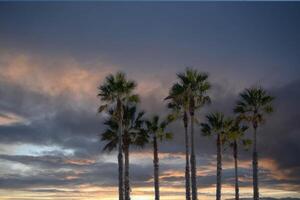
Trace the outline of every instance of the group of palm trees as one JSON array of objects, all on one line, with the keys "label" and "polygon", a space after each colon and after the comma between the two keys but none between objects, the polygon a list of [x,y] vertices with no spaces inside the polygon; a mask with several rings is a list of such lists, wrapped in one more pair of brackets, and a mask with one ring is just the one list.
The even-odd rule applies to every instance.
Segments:
[{"label": "group of palm trees", "polygon": [[[159,185],[159,171],[158,142],[167,139],[172,139],[172,133],[165,131],[168,125],[178,119],[182,120],[184,129],[186,166],[185,164],[185,178],[186,200],[197,200],[197,176],[194,133],[195,124],[200,126],[202,135],[207,136],[213,136],[216,140],[217,151],[216,200],[221,200],[222,154],[226,146],[231,146],[234,160],[235,176],[235,199],[239,200],[238,171],[238,148],[241,144],[246,147],[252,144],[253,188],[253,196],[254,200],[259,200],[258,181],[258,161],[256,143],[257,128],[265,121],[265,114],[269,114],[273,111],[272,106],[273,97],[268,94],[262,87],[253,87],[245,90],[241,93],[234,109],[234,113],[233,117],[229,117],[219,112],[215,112],[207,115],[205,122],[200,123],[196,113],[199,109],[212,102],[207,93],[212,88],[208,80],[208,75],[191,68],[187,68],[184,72],[177,74],[178,81],[171,88],[165,100],[170,111],[166,116],[161,118],[157,115],[150,116],[145,116],[145,111],[138,111],[139,96],[133,92],[137,85],[136,82],[127,79],[126,75],[122,72],[118,72],[107,76],[103,84],[99,86],[99,91],[98,95],[101,101],[99,112],[104,112],[107,117],[104,123],[107,128],[101,135],[101,139],[106,142],[104,150],[112,151],[117,148],[118,152],[119,192],[119,200],[130,200],[129,155],[129,150],[132,145],[142,147],[148,144],[153,145],[154,188],[155,194],[155,200],[160,200]],[[248,126],[253,128],[253,139],[249,140],[244,136]],[[123,160],[123,154],[125,158],[125,163]]]}]

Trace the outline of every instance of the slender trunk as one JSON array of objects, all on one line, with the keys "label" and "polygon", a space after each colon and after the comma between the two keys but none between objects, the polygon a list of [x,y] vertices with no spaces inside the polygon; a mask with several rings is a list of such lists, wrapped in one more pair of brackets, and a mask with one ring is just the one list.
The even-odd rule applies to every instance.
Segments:
[{"label": "slender trunk", "polygon": [[191,117],[191,156],[190,160],[191,164],[191,175],[192,193],[192,200],[197,200],[197,185],[196,164],[195,152],[194,145],[194,112],[193,109],[190,113]]},{"label": "slender trunk", "polygon": [[235,139],[233,146],[233,155],[234,159],[235,175],[235,200],[239,200],[239,188],[238,173],[238,151],[237,142]]},{"label": "slender trunk", "polygon": [[222,168],[222,145],[220,136],[218,133],[217,140],[217,176],[216,193],[216,200],[221,200],[221,184]]},{"label": "slender trunk", "polygon": [[124,180],[125,196],[125,200],[130,200],[130,186],[129,169],[129,146],[127,143],[124,149],[125,163],[125,172]]},{"label": "slender trunk", "polygon": [[159,200],[160,199],[159,190],[159,165],[158,150],[157,139],[156,134],[153,138],[154,160],[153,159],[154,169],[154,180],[155,196],[155,200]]},{"label": "slender trunk", "polygon": [[118,155],[119,179],[119,200],[123,200],[124,199],[123,184],[123,159],[122,146],[123,141],[122,136],[123,132],[122,127],[123,126],[122,121],[123,116],[122,115],[122,105],[119,99],[117,103],[118,110],[119,114],[118,112],[119,117],[118,121]]},{"label": "slender trunk", "polygon": [[254,130],[253,137],[253,156],[252,160],[253,170],[253,190],[254,200],[259,200],[259,196],[258,179],[258,159],[256,143],[256,138],[257,124],[254,124],[253,126]]},{"label": "slender trunk", "polygon": [[191,200],[190,187],[190,174],[189,157],[189,145],[188,128],[188,119],[187,112],[184,112],[184,120],[183,118],[185,133],[185,146],[186,160],[185,177],[186,195],[186,200]]}]

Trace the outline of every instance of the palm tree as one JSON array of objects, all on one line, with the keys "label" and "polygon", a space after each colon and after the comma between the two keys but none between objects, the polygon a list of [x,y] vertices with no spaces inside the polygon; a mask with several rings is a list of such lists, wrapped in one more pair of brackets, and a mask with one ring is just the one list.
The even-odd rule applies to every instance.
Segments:
[{"label": "palm tree", "polygon": [[154,174],[154,180],[155,196],[155,200],[159,200],[160,199],[159,186],[159,167],[158,148],[158,138],[161,142],[164,139],[170,139],[172,138],[172,134],[168,132],[165,131],[166,125],[167,127],[167,122],[165,121],[160,121],[159,116],[156,115],[151,118],[151,119],[146,121],[146,129],[148,134],[151,135],[152,135],[152,141],[151,141],[153,145],[153,154]]},{"label": "palm tree", "polygon": [[228,118],[227,118],[221,113],[215,112],[217,113],[213,113],[206,116],[207,122],[205,123],[201,123],[202,129],[202,133],[205,137],[206,136],[216,135],[217,155],[217,175],[216,194],[216,200],[221,200],[221,187],[222,167],[222,157],[223,145],[226,140],[226,136],[230,130],[233,122],[234,121]]},{"label": "palm tree", "polygon": [[165,98],[165,100],[169,100],[168,104],[168,108],[171,109],[171,113],[168,117],[169,121],[173,121],[179,118],[182,119],[184,127],[185,135],[185,151],[186,157],[185,178],[186,196],[186,200],[191,200],[190,187],[190,177],[189,150],[189,146],[188,125],[188,114],[189,104],[188,97],[185,91],[183,86],[177,83],[172,86],[172,87],[169,92],[169,96]]},{"label": "palm tree", "polygon": [[248,122],[252,125],[254,131],[253,134],[253,143],[252,147],[253,152],[252,156],[253,174],[253,190],[254,200],[259,200],[258,175],[258,163],[257,144],[256,146],[257,138],[257,127],[265,121],[264,116],[265,114],[269,114],[273,112],[272,102],[274,98],[268,94],[263,88],[259,87],[252,87],[254,88],[247,89],[240,94],[240,99],[237,103],[234,112],[238,114],[240,118]]},{"label": "palm tree", "polygon": [[[144,121],[143,117],[145,112],[137,112],[137,106],[123,106],[124,115],[123,116],[123,124],[124,128],[123,141],[123,147],[125,162],[124,182],[125,196],[125,200],[130,200],[130,189],[129,166],[129,149],[131,145],[135,145],[139,147],[143,147],[148,141],[147,135],[143,127]],[[113,116],[114,110],[109,110],[110,118],[103,123],[107,125],[107,129],[102,133],[102,141],[108,141],[103,150],[111,151],[117,147],[118,141],[118,123],[114,120]]]},{"label": "palm tree", "polygon": [[192,200],[197,200],[197,184],[196,177],[197,179],[196,170],[196,162],[194,142],[194,133],[195,111],[206,104],[210,103],[210,98],[206,94],[209,89],[210,89],[210,85],[208,81],[207,82],[208,75],[204,73],[201,73],[196,70],[189,68],[187,68],[184,73],[178,73],[177,76],[178,77],[183,88],[188,97],[189,105],[189,109],[191,128],[191,158],[190,156],[191,168]]},{"label": "palm tree", "polygon": [[99,86],[99,91],[98,95],[101,101],[101,104],[98,110],[100,113],[110,108],[115,107],[113,116],[114,120],[118,122],[118,153],[119,189],[119,200],[124,200],[123,175],[123,157],[122,150],[123,144],[122,146],[123,138],[122,140],[123,133],[123,129],[122,131],[123,125],[122,126],[123,119],[123,106],[131,103],[135,103],[139,101],[138,95],[134,94],[133,95],[133,91],[136,87],[136,83],[131,80],[127,80],[126,75],[122,72],[118,72],[114,75],[112,74],[107,76],[103,84]]},{"label": "palm tree", "polygon": [[130,194],[129,173],[129,148],[130,144],[134,144],[134,145],[142,147],[148,142],[148,138],[145,130],[143,127],[145,120],[143,119],[144,113],[143,111],[136,114],[137,110],[135,106],[131,107],[125,107],[124,112],[124,143],[125,165],[125,184],[124,182],[125,190],[125,200],[130,200]]},{"label": "palm tree", "polygon": [[227,133],[227,138],[226,140],[229,144],[233,151],[231,152],[233,153],[235,178],[235,200],[239,200],[239,189],[238,170],[238,146],[241,141],[244,147],[248,147],[251,143],[252,142],[248,139],[245,139],[244,137],[244,133],[248,128],[247,126],[241,125],[240,121],[239,119],[235,119],[234,123],[233,123],[231,128],[228,134]]}]

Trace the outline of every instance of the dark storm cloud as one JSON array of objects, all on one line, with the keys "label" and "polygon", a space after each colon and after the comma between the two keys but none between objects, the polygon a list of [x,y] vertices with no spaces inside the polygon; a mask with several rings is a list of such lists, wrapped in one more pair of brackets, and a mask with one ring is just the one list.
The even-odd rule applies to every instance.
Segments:
[{"label": "dark storm cloud", "polygon": [[[30,119],[34,111],[28,112],[27,107],[34,107],[38,101],[41,110],[47,110],[49,107],[48,102],[53,103],[55,112],[52,116],[31,121],[29,124],[18,124],[7,126],[0,126],[1,143],[47,144],[57,145],[63,148],[75,150],[72,158],[91,158],[101,154],[101,144],[99,141],[98,135],[102,129],[100,117],[90,111],[90,110],[73,108],[62,102],[67,101],[68,97],[59,97],[63,99],[49,100],[51,97],[35,93],[13,85],[6,83],[1,85],[0,91],[4,98],[2,98],[1,109],[19,114]],[[268,118],[267,124],[260,131],[259,138],[259,142],[261,157],[274,159],[279,166],[281,170],[286,170],[285,176],[287,176],[286,180],[279,181],[275,181],[262,175],[262,184],[275,185],[281,183],[299,183],[289,179],[289,177],[299,177],[299,159],[295,158],[294,153],[300,150],[297,142],[299,139],[299,126],[297,122],[300,111],[297,107],[297,100],[300,96],[299,90],[297,90],[300,86],[300,81],[295,81],[280,88],[275,88],[270,90],[271,94],[276,96],[275,107],[276,112]],[[47,169],[56,168],[85,169],[89,171],[80,175],[81,181],[76,179],[67,181],[59,180],[60,174],[57,174],[58,181],[51,178],[48,180],[46,175],[42,175],[31,179],[22,177],[15,180],[8,178],[3,179],[1,182],[9,187],[11,182],[11,187],[20,187],[37,183],[55,185],[81,184],[87,182],[97,184],[113,185],[116,181],[111,177],[117,176],[114,164],[108,167],[104,163],[81,165],[66,163],[63,155],[42,155],[38,157],[34,156],[17,156],[1,155],[0,159],[21,163],[30,166],[39,166]],[[237,97],[233,93],[229,93],[224,89],[221,88],[217,91],[224,91],[225,95],[216,95],[213,104],[204,109],[200,114],[202,115],[212,110],[219,110],[229,113]],[[160,144],[162,152],[183,152],[183,134],[179,131],[183,128],[180,120],[172,125],[170,129],[174,132],[174,140]],[[214,140],[211,138],[206,138],[200,137],[200,129],[196,128],[198,134],[196,142],[199,161],[203,160],[203,156],[208,155],[215,154]],[[134,173],[131,174],[134,185],[147,185],[147,181],[152,177],[152,165],[145,166],[133,165]],[[214,183],[214,175],[208,175],[199,177],[199,183],[203,186],[208,186]],[[161,172],[172,169],[181,171],[183,169],[183,165],[168,164],[164,163],[161,166]],[[163,108],[164,102],[157,100],[146,101],[148,108],[152,107]],[[232,171],[224,171],[224,181],[227,183],[232,175]],[[164,181],[177,181],[182,182],[183,178],[173,177],[165,177]],[[247,159],[251,158],[249,152],[242,152],[242,158]],[[102,177],[102,181],[99,182],[95,175],[96,174]],[[249,171],[245,174],[241,173],[241,177],[249,175]],[[199,165],[205,165],[205,163],[198,162]],[[267,143],[271,146],[262,145]],[[150,146],[145,149],[150,150]],[[244,183],[245,186],[250,183]],[[10,91],[18,91],[13,93]],[[110,169],[109,173],[106,169]],[[23,100],[21,103],[19,99]]]},{"label": "dark storm cloud", "polygon": [[278,162],[280,169],[292,169],[294,173],[290,174],[299,180],[300,178],[300,160],[297,156],[297,152],[300,152],[300,126],[299,122],[300,112],[300,108],[298,105],[298,101],[300,98],[300,80],[291,82],[291,83],[280,88],[273,89],[269,92],[276,97],[274,104],[275,111],[273,115],[267,118],[267,121],[265,125],[259,132],[259,147],[261,151],[263,156],[269,157],[274,159]]},{"label": "dark storm cloud", "polygon": [[[275,187],[280,184],[292,184],[300,186],[300,160],[296,153],[300,151],[299,101],[300,97],[299,63],[300,31],[298,24],[300,18],[299,3],[273,3],[269,5],[256,3],[251,6],[218,3],[206,3],[200,4],[195,2],[191,4],[179,3],[170,4],[144,3],[135,5],[123,3],[119,6],[110,3],[104,4],[98,2],[96,6],[89,4],[59,4],[30,5],[25,7],[23,3],[11,4],[0,3],[0,29],[1,52],[35,52],[52,57],[70,54],[84,63],[91,63],[96,57],[117,65],[132,78],[141,81],[148,80],[141,91],[148,94],[143,94],[141,108],[151,115],[156,112],[166,116],[167,110],[163,99],[167,90],[176,79],[175,73],[183,70],[186,65],[192,65],[199,70],[208,72],[213,85],[211,93],[213,103],[200,110],[197,117],[203,122],[204,115],[212,111],[220,111],[230,114],[238,96],[236,90],[250,84],[267,83],[268,91],[275,96],[275,113],[267,118],[267,122],[259,131],[259,158],[264,159],[273,159],[275,167],[269,170],[261,169],[260,180],[263,186]],[[96,114],[97,105],[93,102],[88,101],[79,106],[75,104],[73,94],[68,91],[58,95],[52,95],[33,90],[25,85],[15,83],[0,76],[0,116],[12,113],[24,118],[26,122],[0,126],[0,145],[25,144],[59,146],[59,151],[44,152],[37,156],[15,155],[0,155],[1,162],[25,165],[39,170],[37,174],[30,176],[19,174],[6,175],[0,178],[0,188],[27,188],[39,186],[73,186],[87,183],[100,186],[115,186],[117,182],[117,164],[108,162],[98,155],[106,155],[102,150],[103,144],[99,140],[99,134],[104,128],[102,124],[102,116]],[[211,138],[201,136],[200,128],[195,126],[198,167],[210,165],[215,154],[215,141]],[[153,172],[151,156],[139,163],[132,163],[131,168],[132,185],[137,187],[150,186]],[[158,144],[160,151],[167,153],[184,152],[184,142],[182,122],[178,121],[168,128],[174,133],[174,140]],[[171,157],[161,159],[161,174],[166,173],[170,170],[184,171],[184,163],[173,163],[177,158]],[[214,172],[198,176],[200,187],[211,186],[216,182]],[[248,168],[240,167],[240,173],[242,186],[249,186],[251,182],[251,175]],[[183,178],[171,174],[162,178],[162,185],[168,186],[170,181],[184,185]],[[233,169],[224,169],[224,183],[232,184]],[[240,161],[248,161],[251,157],[251,151],[240,151]],[[44,62],[41,67],[55,71],[62,66]],[[151,151],[151,146],[147,145],[144,150],[132,148],[132,152]],[[90,163],[69,162],[87,159],[97,161]],[[158,86],[149,92],[143,91],[159,82]],[[64,155],[63,150],[72,150],[73,155]],[[271,177],[278,172],[282,172],[281,177]],[[229,149],[224,155],[230,157],[231,153]],[[87,64],[81,69],[92,67]],[[251,129],[247,135],[251,138]],[[63,172],[66,168],[72,171]]]},{"label": "dark storm cloud", "polygon": [[0,111],[13,113],[21,116],[30,122],[28,123],[19,123],[6,126],[0,126],[0,143],[28,143],[40,145],[49,144],[62,146],[65,148],[74,148],[76,153],[81,150],[82,154],[95,153],[101,150],[98,135],[102,131],[100,116],[96,114],[96,109],[91,111],[84,108],[80,108],[67,104],[72,102],[71,97],[60,96],[54,97],[32,91],[12,83],[1,80],[0,89],[1,100],[0,101]]},{"label": "dark storm cloud", "polygon": [[16,163],[21,163],[28,166],[32,167],[35,172],[34,174],[30,174],[30,176],[17,173],[16,174],[10,173],[9,175],[5,175],[0,178],[0,184],[1,188],[30,188],[38,186],[72,186],[84,184],[89,184],[101,186],[113,186],[116,182],[117,173],[116,169],[117,165],[116,163],[104,163],[100,161],[96,163],[77,163],[71,162],[72,158],[53,156],[43,155],[45,156],[15,156],[1,155],[0,158],[2,163],[5,163],[5,161],[12,161]]},{"label": "dark storm cloud", "polygon": [[60,155],[60,156],[47,155],[37,156],[32,156],[14,155],[0,155],[0,159],[10,161],[21,163],[27,165],[38,166],[44,169],[48,169],[55,168],[53,169],[65,167],[68,168],[76,168],[76,167],[80,168],[90,165],[90,163],[81,163],[77,164],[73,162],[73,163],[66,157]]},{"label": "dark storm cloud", "polygon": [[[117,173],[114,169],[118,166],[116,164],[106,163],[99,163],[96,165],[90,166],[85,168],[81,165],[79,169],[75,168],[70,168],[68,171],[68,166],[61,166],[57,165],[58,168],[56,170],[51,166],[47,166],[50,168],[34,168],[36,171],[36,173],[29,176],[22,175],[18,174],[11,174],[8,176],[1,176],[0,181],[1,188],[5,188],[9,189],[14,188],[14,189],[29,188],[42,187],[46,186],[49,187],[72,186],[76,186],[86,184],[90,184],[98,186],[112,186],[118,182],[116,181]],[[98,178],[101,177],[101,179]]]},{"label": "dark storm cloud", "polygon": [[39,93],[31,91],[27,89],[6,80],[6,78],[0,75],[0,111],[3,112],[11,112],[24,117],[29,117],[32,115],[36,114],[40,114],[47,111],[47,107],[45,107],[45,105],[49,105],[50,101],[49,97]]}]

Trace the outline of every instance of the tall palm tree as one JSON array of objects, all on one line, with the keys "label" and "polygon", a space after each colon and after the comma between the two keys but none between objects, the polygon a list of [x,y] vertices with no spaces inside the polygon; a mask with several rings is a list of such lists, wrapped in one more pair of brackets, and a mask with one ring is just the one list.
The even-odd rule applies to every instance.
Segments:
[{"label": "tall palm tree", "polygon": [[210,97],[206,95],[207,92],[211,87],[208,81],[207,82],[208,75],[204,73],[199,72],[196,70],[189,68],[187,68],[184,73],[178,73],[177,76],[179,79],[180,83],[183,87],[185,92],[188,96],[189,105],[189,109],[191,128],[191,155],[190,159],[191,167],[192,200],[197,200],[197,184],[196,177],[197,179],[196,170],[196,162],[194,142],[194,133],[195,111],[202,107],[206,104],[210,103]]},{"label": "tall palm tree", "polygon": [[222,157],[223,145],[226,140],[226,136],[230,130],[233,122],[234,121],[228,118],[227,118],[221,113],[215,112],[217,113],[213,113],[206,116],[207,122],[205,123],[201,123],[202,129],[202,133],[205,137],[206,136],[216,135],[217,155],[217,175],[216,194],[216,200],[221,200],[221,187],[222,167]]},{"label": "tall palm tree", "polygon": [[123,175],[123,162],[122,146],[123,138],[122,140],[123,133],[123,129],[122,131],[123,125],[122,126],[123,119],[123,106],[131,103],[135,103],[139,101],[139,98],[137,94],[133,94],[133,92],[136,87],[136,83],[131,80],[127,80],[126,75],[122,72],[117,72],[116,74],[112,74],[107,76],[103,84],[98,87],[99,91],[98,95],[101,101],[101,104],[98,110],[100,113],[110,108],[115,107],[113,116],[114,120],[118,122],[118,154],[119,188],[119,200],[124,200]]},{"label": "tall palm tree", "polygon": [[168,100],[168,108],[171,109],[171,113],[168,117],[168,120],[173,121],[180,118],[183,122],[185,134],[185,151],[186,157],[185,176],[186,198],[186,200],[191,200],[190,187],[190,173],[189,148],[188,123],[188,117],[189,103],[187,94],[185,91],[183,86],[177,83],[175,83],[172,87],[169,92],[169,96],[166,97],[165,100]]},{"label": "tall palm tree", "polygon": [[252,125],[253,129],[253,143],[252,148],[253,152],[252,156],[253,174],[253,190],[254,200],[259,200],[258,175],[258,164],[257,143],[256,145],[257,139],[257,127],[265,121],[264,116],[265,114],[269,114],[273,112],[272,102],[275,98],[271,96],[261,87],[252,87],[254,88],[247,89],[240,94],[240,99],[237,103],[234,112],[238,114],[240,118],[248,122]]},{"label": "tall palm tree", "polygon": [[[123,127],[124,125],[123,134],[123,147],[125,162],[124,182],[125,196],[125,200],[130,200],[130,189],[129,166],[129,149],[132,144],[139,147],[143,147],[148,141],[147,135],[145,130],[143,127],[144,122],[143,116],[144,118],[144,111],[137,112],[137,106],[123,106],[124,115],[123,116]],[[111,151],[117,147],[118,141],[118,123],[114,120],[113,116],[114,110],[109,110],[110,117],[104,123],[108,127],[102,134],[102,141],[108,141],[103,150]]]},{"label": "tall palm tree", "polygon": [[162,122],[159,118],[160,117],[156,115],[151,118],[151,119],[146,121],[146,129],[148,134],[151,135],[151,141],[153,145],[153,154],[154,174],[154,180],[155,196],[155,200],[159,200],[160,198],[159,185],[159,167],[158,148],[158,140],[162,141],[164,139],[170,139],[172,138],[172,134],[170,132],[166,132],[165,130],[167,125],[167,122],[163,120]]},{"label": "tall palm tree", "polygon": [[235,183],[235,200],[239,200],[239,187],[238,168],[238,150],[239,144],[241,141],[244,147],[248,147],[251,143],[251,140],[247,139],[244,138],[244,133],[248,128],[247,126],[241,125],[240,121],[239,119],[235,119],[229,132],[227,135],[227,139],[226,140],[231,148],[232,148],[233,157],[234,161]]}]

